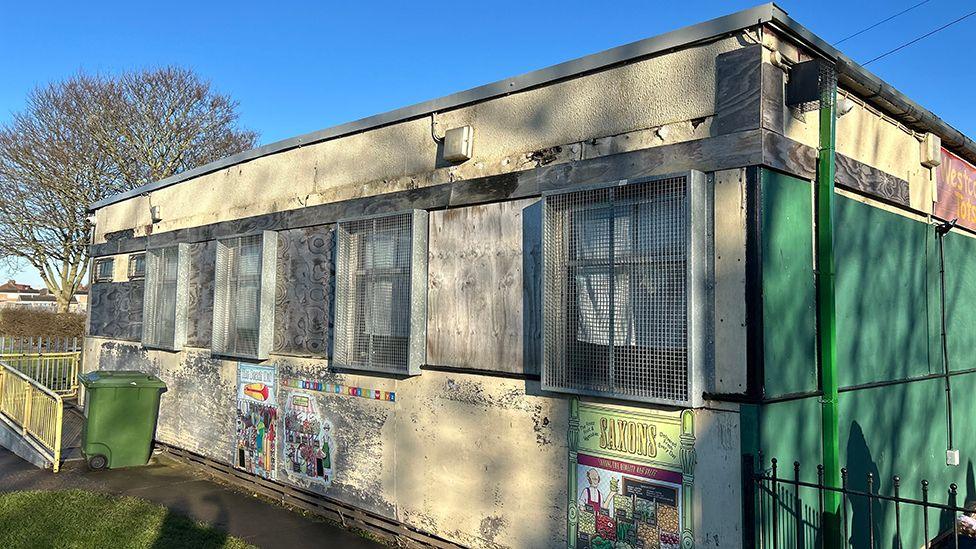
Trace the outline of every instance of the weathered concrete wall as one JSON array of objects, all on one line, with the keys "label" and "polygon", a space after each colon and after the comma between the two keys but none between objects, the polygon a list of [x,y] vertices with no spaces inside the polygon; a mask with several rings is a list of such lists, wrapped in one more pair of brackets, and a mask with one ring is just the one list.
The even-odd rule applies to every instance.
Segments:
[{"label": "weathered concrete wall", "polygon": [[[438,131],[470,123],[475,131],[474,158],[460,166],[438,166],[438,147],[431,137],[431,117],[399,123],[364,133],[286,151],[216,172],[152,193],[152,204],[160,206],[163,221],[153,227],[154,233],[344,199],[529,168],[554,161],[562,155],[581,157],[582,142],[682,122],[672,133],[691,139],[694,132],[708,131],[707,119],[715,114],[716,59],[724,53],[741,48],[742,40],[736,36],[545,87],[519,93],[436,115]],[[150,221],[147,197],[138,197],[98,210],[95,243],[104,242],[106,234],[133,228],[135,236],[145,234]],[[655,144],[673,142],[674,136],[654,136]]]},{"label": "weathered concrete wall", "polygon": [[[539,382],[427,370],[419,377],[400,379],[334,373],[323,360],[276,356],[268,362],[278,370],[278,400],[280,404],[291,389],[283,385],[286,378],[316,379],[324,383],[365,387],[397,394],[394,402],[323,392],[301,391],[315,399],[334,432],[334,480],[320,493],[466,546],[540,548],[565,546],[567,512],[568,398],[540,392]],[[162,398],[157,437],[162,441],[231,464],[235,457],[236,362],[217,360],[195,350],[176,353],[143,349],[139,345],[87,338],[85,369],[138,369],[158,375],[170,388]],[[739,419],[735,410],[696,410],[695,535],[698,546],[737,546],[742,538],[739,523]],[[303,486],[289,479],[283,459],[278,464],[278,481]]]}]

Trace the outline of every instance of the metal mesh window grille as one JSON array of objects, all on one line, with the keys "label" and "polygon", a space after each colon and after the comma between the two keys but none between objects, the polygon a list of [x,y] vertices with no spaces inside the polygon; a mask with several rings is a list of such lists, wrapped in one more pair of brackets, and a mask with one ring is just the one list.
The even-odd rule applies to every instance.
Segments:
[{"label": "metal mesh window grille", "polygon": [[99,259],[95,261],[94,278],[94,282],[110,282],[113,280],[114,262],[114,258],[105,258],[103,259]]},{"label": "metal mesh window grille", "polygon": [[547,388],[570,392],[646,400],[684,402],[689,398],[688,325],[688,261],[690,216],[686,176],[547,196],[544,205],[544,357],[543,382]]},{"label": "metal mesh window grille", "polygon": [[147,345],[175,349],[182,347],[185,332],[181,323],[185,321],[186,307],[180,303],[185,288],[187,253],[187,245],[181,245],[146,251],[145,258],[146,287],[144,297],[144,306],[143,343]]},{"label": "metal mesh window grille", "polygon": [[138,253],[129,255],[128,270],[128,278],[131,280],[136,280],[145,278],[146,272],[146,254],[142,253]]},{"label": "metal mesh window grille", "polygon": [[213,351],[218,354],[252,358],[265,358],[267,354],[267,333],[270,329],[269,306],[268,284],[273,288],[273,279],[275,249],[270,249],[277,240],[273,232],[218,241],[215,274],[216,284],[214,310]]},{"label": "metal mesh window grille", "polygon": [[[342,367],[400,373],[416,373],[417,364],[411,358],[411,338],[417,335],[411,325],[418,301],[411,299],[417,273],[413,270],[422,268],[425,287],[426,265],[417,266],[417,255],[426,254],[426,249],[416,249],[417,212],[408,213],[339,222],[337,226],[338,255],[335,341],[335,361]],[[423,211],[423,233],[426,234],[426,217]]]}]

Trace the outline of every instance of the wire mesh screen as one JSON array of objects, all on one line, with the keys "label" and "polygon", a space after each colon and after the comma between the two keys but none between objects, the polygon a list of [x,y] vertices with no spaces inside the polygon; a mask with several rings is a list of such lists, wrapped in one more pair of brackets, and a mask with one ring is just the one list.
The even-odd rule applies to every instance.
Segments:
[{"label": "wire mesh screen", "polygon": [[688,323],[687,274],[690,218],[686,176],[662,180],[546,196],[544,208],[544,383],[552,389],[630,398],[681,401],[688,401]]},{"label": "wire mesh screen", "polygon": [[144,331],[143,340],[146,344],[170,348],[176,346],[177,296],[179,276],[179,246],[164,248],[146,251],[146,267],[148,274],[144,302]]},{"label": "wire mesh screen", "polygon": [[407,373],[409,358],[411,308],[411,267],[413,216],[409,213],[342,222],[337,225],[338,258],[337,265],[336,333],[335,358],[338,364],[346,367]]},{"label": "wire mesh screen", "polygon": [[218,242],[215,278],[217,285],[215,301],[214,351],[223,354],[246,357],[257,357],[259,353],[259,342],[261,313],[262,267],[262,234],[222,240]]}]

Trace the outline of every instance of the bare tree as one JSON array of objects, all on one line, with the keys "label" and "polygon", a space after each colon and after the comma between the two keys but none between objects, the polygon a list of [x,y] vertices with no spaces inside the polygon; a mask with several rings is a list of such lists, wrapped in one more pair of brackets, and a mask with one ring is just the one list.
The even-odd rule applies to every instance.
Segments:
[{"label": "bare tree", "polygon": [[82,285],[89,267],[87,248],[91,226],[88,220],[88,205],[103,198],[254,147],[256,133],[237,127],[237,102],[212,90],[210,84],[184,68],[166,68],[157,70],[127,73],[114,77],[81,75],[32,91],[25,109],[0,128],[0,257],[26,261],[38,270],[49,291],[56,297],[59,310],[66,311],[75,292]]}]

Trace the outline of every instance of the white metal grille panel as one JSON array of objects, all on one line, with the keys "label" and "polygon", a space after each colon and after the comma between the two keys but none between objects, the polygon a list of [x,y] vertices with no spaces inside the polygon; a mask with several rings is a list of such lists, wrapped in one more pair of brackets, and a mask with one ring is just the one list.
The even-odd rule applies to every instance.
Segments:
[{"label": "white metal grille panel", "polygon": [[418,374],[417,339],[424,331],[417,328],[415,310],[425,302],[417,293],[418,276],[422,276],[422,284],[426,287],[426,261],[418,262],[418,255],[426,259],[426,212],[408,212],[385,216],[343,221],[337,223],[337,277],[336,281],[335,362],[341,367],[406,374]]},{"label": "white metal grille panel", "polygon": [[252,358],[266,358],[269,344],[267,335],[270,323],[268,301],[272,299],[269,295],[268,285],[273,286],[276,234],[267,232],[260,234],[231,238],[218,241],[215,271],[215,289],[213,343],[213,350],[216,354]]},{"label": "white metal grille panel", "polygon": [[178,349],[182,347],[185,337],[185,284],[187,276],[187,248],[185,244],[149,250],[145,254],[145,273],[146,281],[143,311],[143,343],[148,346],[170,349]]},{"label": "white metal grille panel", "polygon": [[622,398],[682,403],[689,400],[689,285],[690,213],[687,176],[545,196],[544,206],[544,350],[543,383],[549,389]]}]

